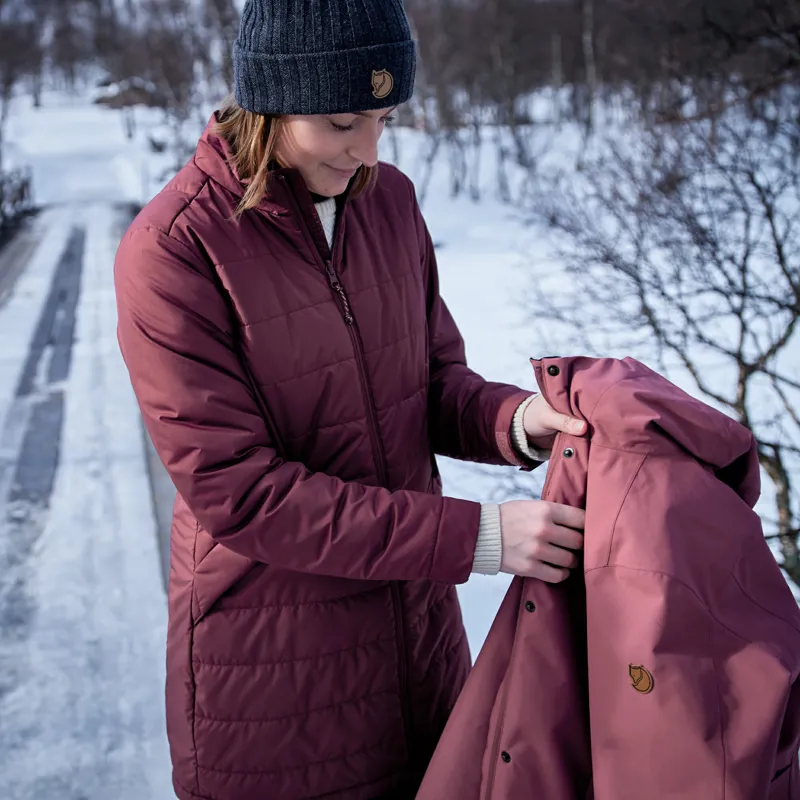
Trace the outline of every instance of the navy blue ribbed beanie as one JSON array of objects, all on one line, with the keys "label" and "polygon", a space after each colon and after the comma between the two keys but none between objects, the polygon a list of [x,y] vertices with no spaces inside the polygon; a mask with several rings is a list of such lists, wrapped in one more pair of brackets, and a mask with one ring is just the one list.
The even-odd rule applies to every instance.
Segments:
[{"label": "navy blue ribbed beanie", "polygon": [[407,101],[413,93],[416,58],[408,20],[400,0],[246,0],[238,38],[234,45],[235,97],[241,108],[261,114],[319,114],[348,113],[385,108]]}]

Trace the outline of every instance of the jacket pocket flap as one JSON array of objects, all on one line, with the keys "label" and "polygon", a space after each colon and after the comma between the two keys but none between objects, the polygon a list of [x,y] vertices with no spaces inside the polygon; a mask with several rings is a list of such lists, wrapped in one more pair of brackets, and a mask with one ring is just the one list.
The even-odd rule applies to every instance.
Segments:
[{"label": "jacket pocket flap", "polygon": [[197,624],[223,595],[249,572],[258,562],[236,553],[220,544],[216,543],[211,550],[195,568],[193,592],[192,596],[193,624]]}]

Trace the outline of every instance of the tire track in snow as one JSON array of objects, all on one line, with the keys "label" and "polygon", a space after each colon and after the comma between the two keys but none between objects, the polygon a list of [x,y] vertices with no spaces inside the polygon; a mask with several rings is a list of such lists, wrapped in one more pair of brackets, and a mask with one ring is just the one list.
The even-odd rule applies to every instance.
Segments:
[{"label": "tire track in snow", "polygon": [[[59,460],[59,449],[64,403],[63,383],[69,371],[86,233],[82,228],[73,228],[56,268],[48,294],[45,300],[17,386],[15,396],[2,437],[4,441],[19,443],[16,458],[0,465],[0,508],[6,509],[0,518],[0,536],[3,540],[0,552],[0,642],[18,642],[25,638],[34,609],[26,589],[29,559],[43,527],[44,515],[49,504]],[[17,657],[0,657],[0,698],[14,688],[26,665]]]},{"label": "tire track in snow", "polygon": [[22,665],[15,687],[0,697],[0,796],[5,800],[161,800],[172,797],[163,701],[166,600],[160,583],[156,532],[137,405],[115,340],[116,316],[112,275],[116,211],[108,205],[86,209],[87,225],[80,293],[72,354],[41,360],[35,370],[23,369],[21,375],[55,376],[68,367],[63,384],[63,423],[60,430],[60,454],[47,510],[35,522],[40,534],[30,557],[25,589],[32,608],[24,638],[8,650]]}]

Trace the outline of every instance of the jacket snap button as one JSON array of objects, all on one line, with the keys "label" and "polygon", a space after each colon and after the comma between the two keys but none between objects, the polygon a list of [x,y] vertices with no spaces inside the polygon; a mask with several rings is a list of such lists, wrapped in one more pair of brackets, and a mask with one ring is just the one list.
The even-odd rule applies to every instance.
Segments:
[{"label": "jacket snap button", "polygon": [[564,449],[563,454],[564,458],[572,458],[575,454],[575,452],[573,448],[568,447]]},{"label": "jacket snap button", "polygon": [[560,375],[560,370],[558,366],[554,365],[547,366],[547,372],[549,375],[554,377]]},{"label": "jacket snap button", "polygon": [[501,758],[504,763],[510,763],[511,759],[511,757],[509,753],[505,751],[504,750],[501,754]]},{"label": "jacket snap button", "polygon": [[531,613],[535,611],[536,607],[534,603],[530,600],[525,603],[525,607],[526,611],[531,612]]}]

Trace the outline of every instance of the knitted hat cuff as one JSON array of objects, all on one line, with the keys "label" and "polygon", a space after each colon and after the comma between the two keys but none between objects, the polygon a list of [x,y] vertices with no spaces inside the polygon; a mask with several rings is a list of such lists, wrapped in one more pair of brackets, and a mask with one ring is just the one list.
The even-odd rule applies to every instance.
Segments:
[{"label": "knitted hat cuff", "polygon": [[415,47],[412,40],[320,53],[294,54],[267,54],[248,52],[237,43],[234,47],[235,95],[238,104],[244,109],[261,114],[294,114],[298,115],[348,113],[388,108],[407,101],[412,96],[415,76]]}]

